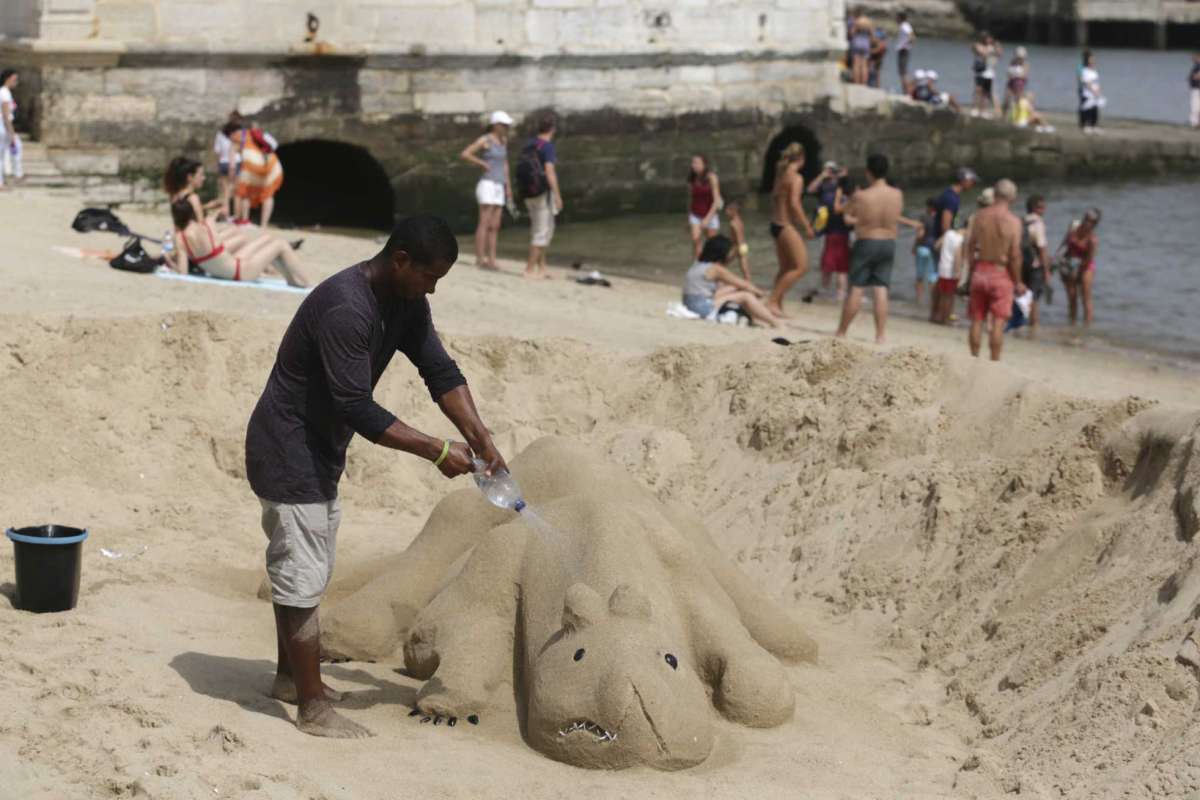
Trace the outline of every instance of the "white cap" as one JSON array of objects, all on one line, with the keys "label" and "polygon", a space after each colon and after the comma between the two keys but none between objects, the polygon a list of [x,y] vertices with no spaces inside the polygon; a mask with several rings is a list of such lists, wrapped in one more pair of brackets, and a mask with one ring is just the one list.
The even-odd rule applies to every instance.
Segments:
[{"label": "white cap", "polygon": [[915,69],[914,76],[915,80],[919,81],[927,79],[928,75],[927,71],[923,69]]},{"label": "white cap", "polygon": [[939,76],[936,70],[929,70],[926,74],[927,79],[931,81],[938,81]]},{"label": "white cap", "polygon": [[513,125],[513,121],[512,117],[502,110],[497,110],[491,114],[489,122],[490,125],[502,124],[510,126]]},{"label": "white cap", "polygon": [[1027,57],[1027,49],[1023,46],[1018,46],[1015,51],[1016,57],[1023,59]]}]

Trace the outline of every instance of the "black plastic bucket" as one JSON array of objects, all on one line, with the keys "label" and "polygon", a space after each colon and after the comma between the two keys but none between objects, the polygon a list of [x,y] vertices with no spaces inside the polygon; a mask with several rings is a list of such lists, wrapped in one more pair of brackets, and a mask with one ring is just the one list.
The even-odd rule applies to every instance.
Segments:
[{"label": "black plastic bucket", "polygon": [[18,608],[34,612],[56,612],[69,610],[75,607],[78,599],[81,573],[82,544],[88,535],[88,530],[58,525],[43,525],[17,529],[9,528],[5,533],[14,543],[15,566]]}]

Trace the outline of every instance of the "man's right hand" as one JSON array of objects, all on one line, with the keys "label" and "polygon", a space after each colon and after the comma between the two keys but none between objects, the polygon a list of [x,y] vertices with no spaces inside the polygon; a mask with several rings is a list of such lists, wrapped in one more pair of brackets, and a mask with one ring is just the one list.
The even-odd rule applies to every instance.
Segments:
[{"label": "man's right hand", "polygon": [[471,450],[465,443],[452,441],[446,457],[438,467],[439,471],[447,478],[452,478],[473,472],[474,467]]}]

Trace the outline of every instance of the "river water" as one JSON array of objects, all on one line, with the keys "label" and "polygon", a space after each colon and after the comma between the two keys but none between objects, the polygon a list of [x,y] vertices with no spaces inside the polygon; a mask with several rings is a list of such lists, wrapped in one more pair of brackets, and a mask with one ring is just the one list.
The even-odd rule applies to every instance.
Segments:
[{"label": "river water", "polygon": [[[1073,183],[1033,183],[1020,186],[1021,202],[1034,191],[1047,197],[1047,224],[1051,248],[1060,243],[1070,221],[1077,218],[1092,204],[1103,210],[1094,297],[1096,317],[1091,333],[1081,341],[1085,346],[1135,351],[1200,369],[1200,262],[1193,251],[1200,249],[1196,212],[1200,207],[1200,181],[1148,180],[1135,182]],[[567,265],[576,262],[608,274],[680,286],[692,254],[682,209],[675,213],[639,215],[589,222],[568,222],[560,226],[551,249],[551,263]],[[746,211],[752,273],[756,282],[768,287],[777,270],[766,210],[759,208]],[[897,313],[917,316],[928,312],[904,301],[914,299],[912,232],[903,228],[892,282]],[[811,271],[788,296],[791,310],[803,313],[798,299],[810,288],[819,284],[820,240],[808,243]],[[501,256],[524,258],[528,228],[509,224],[500,236]],[[1053,304],[1044,309],[1043,320],[1049,339],[1054,339],[1053,329],[1066,325],[1065,293],[1057,283]],[[920,187],[906,191],[906,213],[920,215],[924,199],[939,187]],[[471,251],[469,236],[462,239],[464,254]],[[569,165],[564,162],[564,180],[569,180]]]},{"label": "river water", "polygon": [[[1101,116],[1113,116],[1184,124],[1188,122],[1189,100],[1187,77],[1192,64],[1190,52],[1095,48],[1095,53],[1103,93],[1108,100]],[[1037,107],[1052,111],[1076,112],[1077,108],[1076,72],[1081,62],[1081,48],[1026,44],[1030,69],[1029,89],[1035,94]],[[912,53],[909,69],[935,69],[939,74],[939,87],[952,93],[965,108],[970,106],[974,80],[970,42],[960,41],[919,39]],[[1018,42],[1002,42],[1005,52],[997,67],[996,93],[1002,101],[1007,66]],[[899,83],[894,53],[888,52],[883,71],[883,88],[898,92]]]}]

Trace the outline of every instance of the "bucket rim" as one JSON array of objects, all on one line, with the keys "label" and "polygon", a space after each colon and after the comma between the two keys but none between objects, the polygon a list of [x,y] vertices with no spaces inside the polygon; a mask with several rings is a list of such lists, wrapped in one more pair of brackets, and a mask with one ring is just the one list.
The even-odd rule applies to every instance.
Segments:
[{"label": "bucket rim", "polygon": [[[82,543],[89,535],[87,528],[81,529],[81,533],[73,536],[63,537],[36,537],[18,533],[16,529],[10,527],[5,530],[6,536],[12,541],[26,544],[41,545],[68,545]],[[46,526],[24,526],[28,527],[48,527]]]}]

